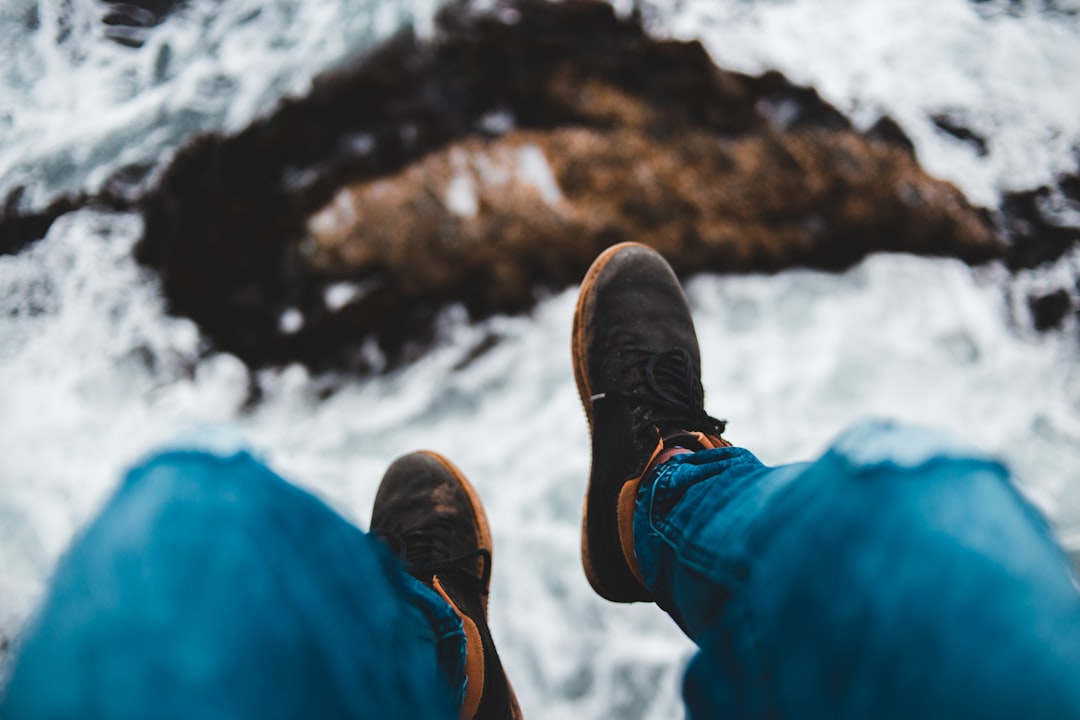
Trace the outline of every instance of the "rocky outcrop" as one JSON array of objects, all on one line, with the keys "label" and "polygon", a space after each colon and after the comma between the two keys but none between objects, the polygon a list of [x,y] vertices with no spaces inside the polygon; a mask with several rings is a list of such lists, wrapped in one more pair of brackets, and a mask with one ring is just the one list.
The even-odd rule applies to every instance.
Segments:
[{"label": "rocky outcrop", "polygon": [[948,254],[976,263],[1002,254],[994,224],[950,186],[921,172],[900,129],[886,121],[864,135],[811,89],[796,87],[776,72],[754,77],[717,69],[699,44],[654,40],[636,17],[620,18],[604,3],[580,0],[556,3],[520,0],[477,15],[463,2],[446,7],[429,42],[402,34],[355,65],[318,78],[309,97],[284,102],[278,111],[233,137],[205,136],[181,152],[140,206],[147,222],[137,257],[159,271],[172,311],[193,317],[217,346],[257,365],[299,360],[316,368],[366,369],[370,341],[377,341],[391,363],[406,359],[425,342],[434,316],[449,302],[462,302],[474,316],[528,308],[538,293],[575,283],[601,247],[628,238],[652,243],[665,252],[679,271],[773,271],[793,265],[840,269],[877,250]]},{"label": "rocky outcrop", "polygon": [[854,132],[813,130],[722,138],[694,129],[659,140],[639,126],[613,129],[560,128],[548,131],[515,131],[497,139],[468,139],[431,154],[391,176],[350,185],[310,219],[300,250],[314,271],[330,277],[365,277],[388,283],[412,299],[460,299],[477,308],[522,308],[532,302],[535,286],[574,283],[601,249],[617,241],[636,240],[658,248],[683,274],[707,269],[722,272],[772,271],[798,265],[839,269],[877,250],[951,255],[975,262],[994,257],[1000,249],[983,215],[971,209],[954,187],[928,177],[904,149],[868,141]]},{"label": "rocky outcrop", "polygon": [[85,207],[95,207],[116,211],[126,211],[132,208],[132,202],[119,193],[107,192],[96,196],[80,195],[73,197],[62,196],[55,199],[46,207],[39,210],[20,211],[19,207],[26,187],[16,186],[6,196],[0,209],[0,256],[7,254],[15,254],[28,245],[44,236],[54,221],[60,216]]},{"label": "rocky outcrop", "polygon": [[[636,239],[661,249],[679,272],[771,272],[795,265],[839,270],[878,250],[948,255],[974,263],[1001,257],[1015,271],[1055,262],[1080,241],[1073,218],[1080,182],[1070,175],[1052,187],[1008,195],[992,213],[972,207],[956,189],[923,173],[902,130],[887,117],[863,133],[811,89],[795,86],[776,71],[753,77],[716,68],[700,44],[652,39],[636,16],[618,18],[610,6],[593,0],[512,0],[479,14],[463,1],[442,10],[431,41],[403,33],[360,60],[317,79],[309,96],[288,101],[235,136],[203,135],[181,150],[149,187],[145,168],[127,168],[108,181],[96,197],[60,198],[44,210],[22,210],[17,188],[0,209],[0,253],[15,252],[43,234],[55,216],[88,204],[140,211],[146,223],[136,257],[158,272],[171,311],[194,319],[215,348],[234,353],[253,366],[300,361],[316,369],[371,370],[373,342],[392,365],[424,351],[436,315],[449,303],[462,303],[473,316],[528,309],[538,295],[577,282],[596,253],[614,242]],[[1080,291],[1071,286],[1041,290],[1027,299],[1034,326],[1058,328],[1075,309]],[[986,141],[964,127],[962,113],[932,118],[940,129],[979,148]],[[157,22],[176,2],[145,3],[145,22]]]},{"label": "rocky outcrop", "polygon": [[1029,269],[1056,262],[1080,241],[1080,226],[1075,222],[1080,213],[1080,176],[1073,174],[1060,176],[1054,186],[1044,186],[1033,190],[1008,193],[1003,196],[1000,208],[1000,222],[1010,239],[1006,263],[1013,270]]},{"label": "rocky outcrop", "polygon": [[1065,260],[1080,242],[1080,174],[1067,174],[1057,178],[1055,184],[1028,191],[1009,193],[1003,196],[997,221],[1009,239],[1006,265],[1022,277],[1024,271],[1067,263],[1069,270],[1046,273],[1037,283],[1035,291],[1027,291],[1027,304],[1033,326],[1040,331],[1058,330],[1064,327],[1069,316],[1076,318],[1076,326],[1080,328],[1080,269],[1075,261]]}]

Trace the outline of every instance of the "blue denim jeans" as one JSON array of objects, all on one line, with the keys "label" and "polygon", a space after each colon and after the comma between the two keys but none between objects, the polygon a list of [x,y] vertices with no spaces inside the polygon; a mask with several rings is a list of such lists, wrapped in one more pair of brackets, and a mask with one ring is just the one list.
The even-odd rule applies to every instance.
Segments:
[{"label": "blue denim jeans", "polygon": [[1018,495],[1004,467],[944,442],[934,433],[875,422],[851,430],[817,462],[767,469],[746,449],[722,448],[678,456],[661,466],[641,488],[634,521],[635,550],[645,581],[657,600],[700,647],[686,674],[684,693],[690,718],[1080,718],[1080,594],[1044,519]]},{"label": "blue denim jeans", "polygon": [[380,545],[309,494],[285,482],[245,452],[224,458],[197,452],[167,452],[132,470],[98,517],[76,542],[57,570],[47,598],[20,653],[0,713],[3,718],[67,718],[145,720],[149,718],[457,718],[464,675],[464,636],[460,620],[438,595],[403,572]]},{"label": "blue denim jeans", "polygon": [[[867,425],[850,432],[817,463],[767,468],[745,449],[724,448],[675,457],[643,484],[634,523],[639,566],[658,602],[701,647],[687,673],[685,695],[691,718],[1080,717],[1080,598],[1044,522],[1015,492],[1003,467],[937,442],[935,437],[888,425]],[[0,712],[3,718],[454,717],[463,689],[464,644],[460,621],[439,597],[406,575],[379,545],[311,496],[280,479],[245,453],[227,457],[185,452],[163,454],[136,468],[65,558],[20,654]]]}]

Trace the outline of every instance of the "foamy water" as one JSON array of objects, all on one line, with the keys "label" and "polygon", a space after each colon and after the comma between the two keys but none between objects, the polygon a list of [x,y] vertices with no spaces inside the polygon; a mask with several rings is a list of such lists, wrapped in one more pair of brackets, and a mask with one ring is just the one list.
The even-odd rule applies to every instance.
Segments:
[{"label": "foamy water", "polygon": [[[497,547],[491,612],[501,654],[530,718],[679,717],[679,682],[692,648],[672,622],[652,606],[624,607],[602,602],[589,590],[578,561],[578,524],[588,460],[587,430],[570,371],[569,338],[575,290],[552,296],[529,315],[469,325],[459,309],[445,312],[438,348],[415,364],[385,377],[348,381],[324,400],[319,392],[327,383],[297,367],[261,373],[267,399],[245,413],[246,369],[234,357],[207,353],[193,323],[165,316],[155,279],[130,259],[141,226],[135,216],[84,211],[60,219],[46,239],[14,257],[0,257],[0,632],[0,638],[14,638],[41,596],[56,557],[110,493],[123,469],[162,443],[247,444],[281,472],[364,526],[381,473],[394,457],[421,446],[447,453],[471,477],[487,504]],[[1032,334],[1000,268],[973,270],[953,261],[880,255],[840,276],[796,270],[771,277],[700,277],[687,286],[701,338],[709,410],[731,421],[730,436],[771,463],[812,458],[847,425],[870,414],[940,426],[1011,463],[1030,495],[1053,516],[1065,540],[1080,547],[1080,359],[1074,334]],[[659,17],[672,34],[701,36],[719,61],[748,70],[774,63],[860,117],[893,106],[931,169],[952,168],[970,194],[994,193],[1016,181],[1013,158],[1031,155],[1024,171],[1041,183],[1057,169],[1056,143],[1080,142],[1080,130],[1055,113],[1054,92],[1077,108],[1075,91],[1052,66],[1075,57],[1076,19],[983,18],[962,1],[929,3],[921,16],[902,2],[877,2],[873,13],[835,4],[819,17],[799,0],[786,3],[687,3]],[[139,85],[130,108],[101,89],[153,57],[157,34],[140,52],[111,47],[88,22],[77,40],[81,61],[47,34],[22,38],[23,64],[44,66],[37,89],[4,87],[0,124],[0,192],[29,178],[40,193],[93,184],[116,159],[99,162],[118,137],[131,157],[150,158],[173,147],[191,128],[173,127],[183,116],[199,127],[237,127],[272,104],[275,94],[302,88],[316,70],[396,26],[398,11],[375,8],[385,27],[334,34],[328,28],[362,15],[363,5],[321,0],[307,3],[257,3],[266,9],[250,18],[254,3],[230,2],[217,17],[200,1],[158,30],[189,50],[170,93]],[[969,109],[992,142],[987,158],[925,126],[952,87],[946,103]],[[1006,62],[994,76],[964,54],[977,41],[989,57],[1031,47],[1038,25],[1046,52],[1010,76]],[[214,112],[185,114],[185,104],[206,109],[198,81],[217,72],[238,78]],[[84,114],[88,122],[66,129],[59,120],[33,140],[32,123],[54,112]],[[956,82],[931,91],[907,75],[930,66]],[[921,59],[918,67],[881,49],[906,40]],[[225,20],[217,51],[196,34]],[[54,171],[50,160],[81,147],[70,171]],[[1020,119],[1010,109],[1027,86],[1031,117]],[[499,342],[469,363],[473,350],[493,335]],[[323,48],[312,35],[320,28],[332,34]],[[701,19],[714,4],[716,19]],[[75,3],[84,14],[97,6]]]},{"label": "foamy water", "polygon": [[136,50],[107,40],[101,20],[106,8],[93,0],[53,3],[34,0],[6,0],[0,7],[0,156],[0,193],[20,184],[27,186],[26,202],[37,207],[55,193],[97,189],[116,169],[126,165],[157,165],[193,133],[210,130],[241,131],[255,116],[268,112],[283,96],[303,94],[315,74],[387,37],[409,23],[422,33],[430,31],[432,16],[442,0],[227,0],[191,0],[147,36],[144,46]]},{"label": "foamy water", "polygon": [[[1072,80],[1080,69],[1080,2],[1010,2],[1006,0],[876,0],[870,3],[841,0],[760,0],[756,2],[693,0],[672,3],[656,0],[657,31],[684,39],[700,38],[718,65],[753,73],[776,67],[797,83],[811,85],[861,126],[868,129],[882,114],[895,118],[914,142],[922,165],[934,175],[958,184],[974,203],[993,207],[1001,190],[1025,190],[1047,182],[1058,172],[1076,171],[1080,133],[1080,84]],[[987,139],[987,156],[936,128],[930,118],[942,113]]]}]

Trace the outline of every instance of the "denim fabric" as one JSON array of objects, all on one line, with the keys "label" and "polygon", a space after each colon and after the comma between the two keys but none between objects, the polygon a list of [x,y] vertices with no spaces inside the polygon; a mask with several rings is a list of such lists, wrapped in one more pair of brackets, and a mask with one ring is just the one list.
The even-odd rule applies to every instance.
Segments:
[{"label": "denim fabric", "polygon": [[382,547],[310,495],[285,482],[244,452],[224,458],[196,452],[172,452],[155,457],[133,470],[93,524],[78,539],[56,572],[50,593],[23,646],[0,710],[3,718],[138,719],[153,718],[456,718],[464,672],[464,640],[460,621],[438,596],[405,574]]},{"label": "denim fabric", "polygon": [[1080,718],[1080,592],[1044,520],[1019,496],[1003,466],[943,441],[938,434],[882,423],[856,427],[815,463],[767,468],[745,449],[723,448],[674,457],[643,483],[635,516],[635,549],[644,580],[661,605],[701,648],[688,668],[683,691],[691,718]]}]

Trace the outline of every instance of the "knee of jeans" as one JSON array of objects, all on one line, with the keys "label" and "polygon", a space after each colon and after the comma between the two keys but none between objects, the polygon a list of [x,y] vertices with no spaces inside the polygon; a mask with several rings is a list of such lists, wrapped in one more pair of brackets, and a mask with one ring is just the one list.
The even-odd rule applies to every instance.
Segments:
[{"label": "knee of jeans", "polygon": [[934,460],[945,458],[981,458],[980,454],[968,444],[946,431],[884,420],[869,420],[856,425],[842,435],[832,446],[829,455],[842,457],[854,467],[863,468],[884,465],[897,467],[916,468]]},{"label": "knee of jeans", "polygon": [[226,517],[238,518],[249,514],[277,490],[287,492],[288,485],[248,453],[242,452],[227,456],[220,456],[201,451],[168,451],[150,457],[130,470],[102,512],[102,520],[108,525],[137,534],[173,521],[187,522],[202,517],[219,521]]},{"label": "knee of jeans", "polygon": [[160,498],[179,497],[199,498],[210,501],[228,502],[246,494],[256,494],[275,482],[282,482],[274,473],[248,453],[243,451],[228,455],[220,455],[198,450],[169,450],[150,457],[129,470],[119,490],[120,495],[136,493]]},{"label": "knee of jeans", "polygon": [[794,587],[827,576],[843,577],[854,588],[890,587],[919,603],[918,598],[935,598],[940,607],[979,608],[989,614],[1032,602],[1050,609],[1075,605],[1075,591],[1070,580],[1066,558],[1052,536],[1048,523],[1019,493],[1005,469],[997,463],[973,458],[936,457],[919,464],[903,466],[886,463],[855,468],[826,460],[817,464],[784,499],[782,510],[773,518],[772,533],[762,538],[766,563],[780,577],[790,576]]},{"label": "knee of jeans", "polygon": [[[1048,527],[1044,519],[1019,493],[1006,467],[943,432],[882,421],[872,421],[860,424],[845,434],[818,463],[813,474],[820,478],[826,476],[840,483],[834,490],[841,502],[877,503],[880,507],[864,508],[875,515],[914,507],[921,514],[924,527],[944,526],[952,531],[972,533],[1004,523],[1015,526],[1028,525],[1045,534]],[[855,485],[846,485],[849,477]]]},{"label": "knee of jeans", "polygon": [[791,521],[798,523],[801,515],[808,522],[817,522],[816,515],[833,526],[861,527],[871,536],[890,536],[899,544],[920,543],[917,538],[949,538],[951,543],[1004,556],[1014,555],[1030,542],[1052,542],[1049,526],[1044,517],[1021,495],[1006,468],[995,462],[979,458],[936,457],[914,465],[899,465],[888,462],[858,467],[838,466],[827,458],[807,475],[786,504]]}]

